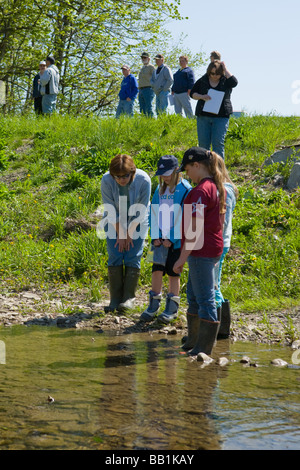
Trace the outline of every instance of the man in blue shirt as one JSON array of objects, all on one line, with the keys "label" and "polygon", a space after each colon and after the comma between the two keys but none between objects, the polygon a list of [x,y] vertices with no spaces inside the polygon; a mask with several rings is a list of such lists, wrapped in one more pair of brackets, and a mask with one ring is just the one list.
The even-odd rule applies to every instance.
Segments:
[{"label": "man in blue shirt", "polygon": [[193,117],[193,112],[191,104],[190,93],[195,81],[194,74],[193,70],[188,66],[188,60],[187,56],[180,56],[179,60],[180,68],[173,76],[174,82],[172,88],[172,94],[174,98],[174,105],[176,114],[182,114],[182,110],[184,110],[186,117]]},{"label": "man in blue shirt", "polygon": [[137,80],[130,72],[130,67],[127,65],[123,65],[121,68],[124,77],[121,83],[121,88],[119,94],[119,103],[116,112],[116,118],[119,118],[122,113],[128,115],[133,116],[133,112],[134,102],[136,97],[138,93],[138,84]]}]

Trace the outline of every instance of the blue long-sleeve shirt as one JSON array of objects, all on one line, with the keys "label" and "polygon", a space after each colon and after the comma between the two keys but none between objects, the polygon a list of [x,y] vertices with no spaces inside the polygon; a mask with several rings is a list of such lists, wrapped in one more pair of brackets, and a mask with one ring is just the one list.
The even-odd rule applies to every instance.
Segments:
[{"label": "blue long-sleeve shirt", "polygon": [[126,77],[124,77],[121,83],[121,88],[119,93],[119,97],[121,100],[125,100],[130,97],[131,101],[135,99],[138,93],[138,83],[136,78],[131,74],[130,74]]},{"label": "blue long-sleeve shirt", "polygon": [[177,93],[183,93],[189,91],[187,90],[191,90],[195,82],[195,79],[193,70],[189,67],[184,67],[186,68],[180,69],[173,75],[174,82],[172,88],[172,92]]}]

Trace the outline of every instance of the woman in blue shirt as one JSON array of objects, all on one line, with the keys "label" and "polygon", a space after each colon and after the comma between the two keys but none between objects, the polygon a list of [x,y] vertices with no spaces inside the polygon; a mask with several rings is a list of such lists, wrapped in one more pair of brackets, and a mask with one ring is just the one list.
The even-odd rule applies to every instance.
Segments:
[{"label": "woman in blue shirt", "polygon": [[103,175],[101,185],[101,191],[105,214],[101,224],[106,230],[105,235],[108,253],[108,275],[110,294],[110,305],[105,308],[106,312],[117,310],[122,311],[132,307],[140,274],[140,267],[144,244],[148,229],[148,215],[151,187],[151,181],[148,175],[143,170],[137,169],[132,158],[128,155],[120,154],[113,158],[110,164],[109,172]]}]

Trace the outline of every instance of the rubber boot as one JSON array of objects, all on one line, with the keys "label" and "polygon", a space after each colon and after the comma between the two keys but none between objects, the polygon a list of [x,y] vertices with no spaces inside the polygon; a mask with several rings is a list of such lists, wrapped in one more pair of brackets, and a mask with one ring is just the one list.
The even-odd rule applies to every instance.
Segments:
[{"label": "rubber boot", "polygon": [[225,339],[229,337],[230,335],[230,326],[231,322],[230,307],[230,303],[228,299],[225,299],[223,303],[222,304],[221,308],[220,325],[217,337],[217,339]]},{"label": "rubber boot", "polygon": [[172,293],[168,293],[167,296],[165,309],[161,315],[159,315],[158,320],[166,324],[177,318],[180,300],[180,297],[178,296],[173,295]]},{"label": "rubber boot", "polygon": [[183,344],[182,349],[187,350],[191,350],[195,345],[198,337],[200,321],[200,318],[198,314],[193,314],[187,313],[187,324],[188,334],[185,341],[183,341]]},{"label": "rubber boot", "polygon": [[142,321],[149,322],[153,320],[159,310],[160,306],[161,299],[161,295],[160,293],[158,294],[151,290],[149,293],[149,304],[147,308],[142,314],[140,317],[141,322]]},{"label": "rubber boot", "polygon": [[123,265],[118,266],[108,266],[108,276],[110,296],[110,304],[104,307],[105,313],[112,312],[116,309],[122,300],[123,296]]},{"label": "rubber boot", "polygon": [[134,303],[136,291],[140,275],[140,269],[132,267],[125,266],[125,272],[123,286],[123,295],[122,302],[118,305],[117,310],[120,312],[124,312],[133,308],[134,307]]},{"label": "rubber boot", "polygon": [[219,322],[213,322],[201,319],[200,318],[199,330],[197,339],[194,348],[187,354],[194,356],[201,352],[206,353],[204,354],[210,355],[211,353],[216,339],[219,326]]}]

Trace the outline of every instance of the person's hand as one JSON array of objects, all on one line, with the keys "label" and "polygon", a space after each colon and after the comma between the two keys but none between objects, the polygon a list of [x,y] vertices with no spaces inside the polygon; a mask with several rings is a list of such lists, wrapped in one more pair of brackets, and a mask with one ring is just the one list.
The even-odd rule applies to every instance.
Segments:
[{"label": "person's hand", "polygon": [[153,241],[153,245],[157,247],[161,245],[161,240],[159,239],[154,239]]},{"label": "person's hand", "polygon": [[207,101],[211,100],[211,98],[207,93],[206,95],[202,95],[202,100]]},{"label": "person's hand", "polygon": [[132,238],[128,235],[127,236],[125,248],[126,251],[129,251],[131,247],[132,248],[134,246]]},{"label": "person's hand", "polygon": [[166,239],[162,241],[162,243],[164,247],[168,248],[172,246],[172,242],[170,240]]},{"label": "person's hand", "polygon": [[128,97],[127,96],[126,101],[130,102],[132,100]]},{"label": "person's hand", "polygon": [[126,248],[127,244],[127,239],[121,239],[118,237],[116,242],[115,245],[115,249],[118,245],[118,250],[119,252],[123,252]]},{"label": "person's hand", "polygon": [[180,274],[183,270],[184,264],[179,258],[175,263],[173,267],[173,271],[177,274]]}]

